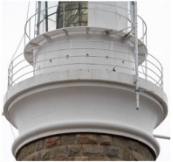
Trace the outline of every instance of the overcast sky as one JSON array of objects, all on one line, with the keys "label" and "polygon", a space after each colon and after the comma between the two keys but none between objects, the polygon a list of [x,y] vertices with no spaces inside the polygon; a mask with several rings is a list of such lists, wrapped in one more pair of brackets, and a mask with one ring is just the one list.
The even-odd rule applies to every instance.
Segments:
[{"label": "overcast sky", "polygon": [[[173,95],[170,88],[171,70],[172,66],[169,61],[172,59],[170,48],[171,44],[171,38],[170,34],[171,26],[171,12],[170,14],[171,8],[170,9],[171,4],[170,1],[138,1],[138,13],[145,21],[147,25],[148,29],[148,51],[158,59],[162,63],[164,70],[164,90],[168,97],[169,105],[168,105],[170,109],[173,105],[171,99],[171,94]],[[2,113],[3,103],[3,96],[5,95],[7,88],[7,74],[8,66],[18,44],[19,43],[24,31],[24,25],[26,20],[28,1],[23,1],[19,2],[13,1],[2,1],[1,4],[1,31],[1,65],[1,86],[0,107]],[[11,147],[14,139],[10,126],[5,117],[1,116],[1,146],[2,152],[1,161],[14,161],[11,151]],[[158,139],[161,147],[161,154],[157,160],[160,161],[166,160],[170,160],[170,140],[162,140]],[[153,133],[158,134],[170,136],[170,111],[167,118]],[[35,11],[35,2],[32,1],[30,5],[30,9],[29,16],[33,15]],[[15,139],[17,136],[17,132],[13,129],[15,135]]]}]

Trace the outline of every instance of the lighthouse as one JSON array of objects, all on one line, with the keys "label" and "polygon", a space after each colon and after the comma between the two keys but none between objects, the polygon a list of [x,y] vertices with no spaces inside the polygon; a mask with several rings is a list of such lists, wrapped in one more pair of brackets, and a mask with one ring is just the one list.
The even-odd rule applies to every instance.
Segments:
[{"label": "lighthouse", "polygon": [[[25,45],[23,54],[19,55],[12,59],[9,69],[9,73],[8,90],[5,96],[4,109],[4,115],[11,124],[19,130],[19,135],[13,144],[12,151],[17,160],[155,160],[159,154],[159,146],[152,133],[155,128],[164,120],[167,114],[167,107],[166,96],[163,90],[163,74],[162,67],[159,62],[156,64],[150,60],[151,56],[156,62],[158,60],[148,53],[146,36],[147,30],[145,22],[139,15],[136,20],[142,24],[141,34],[138,25],[138,35],[136,44],[136,40],[134,18],[134,4],[130,2],[56,2],[37,2],[37,12],[27,20],[25,27]],[[138,69],[138,76],[136,80],[136,68],[135,45],[138,49],[137,65]],[[137,93],[139,98],[137,107]]]}]

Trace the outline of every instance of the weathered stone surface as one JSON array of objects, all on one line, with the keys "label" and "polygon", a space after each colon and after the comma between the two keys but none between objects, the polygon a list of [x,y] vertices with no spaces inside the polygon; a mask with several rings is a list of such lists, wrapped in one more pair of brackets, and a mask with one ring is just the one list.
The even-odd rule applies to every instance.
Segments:
[{"label": "weathered stone surface", "polygon": [[36,149],[35,144],[35,142],[30,143],[28,144],[27,155],[31,154],[35,152],[35,147]]},{"label": "weathered stone surface", "polygon": [[43,139],[39,139],[36,143],[36,151],[42,150],[44,147],[44,140]]},{"label": "weathered stone surface", "polygon": [[155,161],[153,160],[155,159],[153,154],[152,154],[150,151],[148,155],[143,155],[147,158],[145,159],[150,159],[151,161]]},{"label": "weathered stone surface", "polygon": [[110,161],[110,158],[103,156],[91,156],[90,155],[89,160],[94,161]]},{"label": "weathered stone surface", "polygon": [[39,153],[41,153],[41,160],[44,161],[51,159],[50,158],[50,149],[45,149],[47,150],[43,150]]},{"label": "weathered stone surface", "polygon": [[31,160],[32,161],[36,161],[41,160],[41,158],[40,151],[39,153],[34,155]]},{"label": "weathered stone surface", "polygon": [[75,144],[76,142],[76,138],[77,138],[75,134],[71,134],[67,135],[61,135],[61,145]]},{"label": "weathered stone surface", "polygon": [[67,146],[60,146],[50,149],[50,157],[54,159],[55,158],[69,157],[68,156]]},{"label": "weathered stone surface", "polygon": [[142,161],[147,160],[144,156],[134,151],[130,151],[132,152],[132,156],[134,157],[135,161],[137,160],[138,161]]},{"label": "weathered stone surface", "polygon": [[94,134],[81,134],[77,136],[77,143],[82,144],[97,144],[99,141],[98,136]]},{"label": "weathered stone surface", "polygon": [[48,148],[51,147],[55,146],[56,145],[60,145],[60,138],[56,136],[52,137],[50,137],[45,139],[44,144],[44,146]]},{"label": "weathered stone surface", "polygon": [[103,146],[97,145],[82,145],[83,156],[84,155],[88,156],[92,156],[95,155],[93,156],[99,155],[103,155]]},{"label": "weathered stone surface", "polygon": [[138,160],[154,160],[154,155],[150,148],[143,144],[137,141],[128,138],[110,135],[99,134],[85,133],[75,133],[77,134],[55,135],[57,136],[48,137],[34,141],[28,144],[18,151],[17,156],[17,160],[40,161],[90,161],[88,160],[95,161],[119,161],[124,160],[128,161],[133,160],[131,161]]},{"label": "weathered stone surface", "polygon": [[27,156],[27,151],[28,147],[26,146],[24,147],[23,148],[20,152],[18,156],[17,160],[19,160],[19,161],[23,159]]},{"label": "weathered stone surface", "polygon": [[68,145],[68,150],[69,156],[77,156],[81,155],[81,145]]},{"label": "weathered stone surface", "polygon": [[49,160],[51,161],[64,161],[68,160],[68,157],[66,156],[58,156],[52,159]]},{"label": "weathered stone surface", "polygon": [[68,161],[75,161],[75,156],[70,156],[65,160]]},{"label": "weathered stone surface", "polygon": [[127,142],[126,138],[118,136],[114,136],[113,138],[112,136],[112,145],[119,147],[121,147],[126,148]]},{"label": "weathered stone surface", "polygon": [[28,158],[28,161],[40,161],[41,159],[41,155],[39,151],[38,153],[36,152],[32,154],[31,155],[31,159],[29,160]]},{"label": "weathered stone surface", "polygon": [[76,156],[75,159],[75,161],[88,161],[89,160],[88,156]]},{"label": "weathered stone surface", "polygon": [[106,156],[110,157],[111,158],[122,158],[123,154],[123,152],[122,148],[114,146],[107,146],[105,149]]},{"label": "weathered stone surface", "polygon": [[112,137],[108,135],[100,135],[100,144],[103,145],[111,145],[112,143]]},{"label": "weathered stone surface", "polygon": [[[124,161],[122,159],[114,158],[110,158],[110,161]],[[130,161],[129,159],[128,161]]]},{"label": "weathered stone surface", "polygon": [[150,148],[142,144],[138,145],[140,146],[140,150],[141,150],[140,154],[141,154],[148,159],[154,160],[154,155],[153,157],[154,154]]},{"label": "weathered stone surface", "polygon": [[128,148],[130,150],[140,153],[142,153],[142,150],[140,150],[141,148],[139,142],[132,140],[128,140],[126,143],[126,148]]},{"label": "weathered stone surface", "polygon": [[123,152],[123,159],[124,161],[131,160],[132,160],[131,153],[129,150],[125,149]]}]

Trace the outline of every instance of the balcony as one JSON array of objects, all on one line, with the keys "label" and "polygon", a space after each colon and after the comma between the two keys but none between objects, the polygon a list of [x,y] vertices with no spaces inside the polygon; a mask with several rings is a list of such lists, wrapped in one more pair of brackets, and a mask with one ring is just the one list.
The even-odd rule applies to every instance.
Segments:
[{"label": "balcony", "polygon": [[[135,75],[135,70],[134,68],[135,62],[133,58],[134,54],[116,48],[116,43],[112,41],[92,40],[93,41],[81,40],[72,40],[60,41],[56,44],[58,48],[54,51],[46,51],[49,52],[58,52],[64,50],[71,50],[76,49],[80,50],[84,49],[89,51],[91,50],[96,52],[81,54],[77,54],[52,57],[47,57],[46,53],[42,52],[36,55],[43,59],[36,59],[33,51],[39,49],[39,43],[45,41],[49,41],[53,37],[64,34],[66,35],[74,33],[79,31],[85,33],[91,33],[95,32],[100,33],[105,33],[105,35],[111,35],[120,37],[124,41],[119,46],[128,46],[123,43],[129,41],[132,45],[134,44],[133,27],[130,18],[131,13],[127,10],[127,17],[121,14],[122,10],[126,10],[124,8],[116,6],[119,12],[115,12],[115,14],[128,22],[128,26],[126,28],[118,30],[87,26],[87,12],[91,11],[111,12],[105,9],[93,8],[94,2],[88,6],[86,2],[82,3],[84,4],[64,3],[57,5],[53,5],[42,10],[40,9],[45,7],[40,4],[38,12],[32,16],[28,19],[25,25],[25,43],[24,53],[15,56],[11,61],[8,71],[8,88],[9,88],[22,81],[26,79],[43,73],[50,72],[50,68],[52,71],[63,69],[67,69],[71,66],[78,68],[78,70],[81,65],[85,65],[85,69],[100,69],[109,71],[112,75],[116,72],[119,72],[131,75]],[[158,86],[158,87],[163,88],[163,69],[161,63],[153,56],[147,52],[147,26],[144,20],[139,16],[138,16],[139,54],[139,77],[151,82]],[[79,11],[80,9],[84,13],[85,24],[80,23],[80,17]],[[123,57],[110,54],[115,53],[120,52]],[[107,4],[103,4],[107,7],[114,7],[113,5]],[[55,22],[51,20],[51,16],[56,17]],[[108,54],[102,54],[97,51],[103,51]],[[44,62],[44,67],[38,66]],[[82,43],[88,45],[85,47],[82,46]],[[73,11],[72,17],[68,17]],[[96,45],[101,43],[101,46]],[[75,25],[74,21],[78,23]],[[57,16],[59,14],[59,20]],[[66,25],[68,24],[72,24],[74,25]],[[67,17],[69,21],[67,22]],[[60,10],[61,14],[59,12]]]}]

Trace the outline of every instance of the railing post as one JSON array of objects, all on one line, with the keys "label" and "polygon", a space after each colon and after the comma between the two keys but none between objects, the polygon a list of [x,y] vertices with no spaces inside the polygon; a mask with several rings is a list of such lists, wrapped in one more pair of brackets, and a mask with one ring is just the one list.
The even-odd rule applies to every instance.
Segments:
[{"label": "railing post", "polygon": [[43,14],[43,23],[42,28],[43,28],[41,33],[38,34],[43,34],[45,30],[44,29],[45,23],[44,25],[45,21],[45,13],[46,11],[44,9]]},{"label": "railing post", "polygon": [[35,71],[36,61],[36,57],[35,59],[36,55],[35,52],[36,54],[36,50],[34,46],[33,55],[33,76],[35,76]]},{"label": "railing post", "polygon": [[13,84],[13,60],[11,63],[11,80],[10,78],[11,82],[11,86],[10,84],[11,87]]},{"label": "railing post", "polygon": [[29,40],[31,40],[31,18],[29,21]]},{"label": "railing post", "polygon": [[11,88],[10,87],[10,67],[8,70],[8,85],[7,89]]},{"label": "railing post", "polygon": [[161,67],[161,73],[162,71],[161,78],[161,86],[163,90],[163,67]]},{"label": "railing post", "polygon": [[24,47],[25,49],[26,42],[25,29],[24,30]]},{"label": "railing post", "polygon": [[139,90],[138,75],[138,30],[137,15],[137,2],[132,1],[131,4],[132,2],[133,12],[133,19],[134,17],[133,21],[133,25],[135,37],[135,47],[134,45],[135,49],[134,51],[135,55],[135,73],[136,71],[135,81],[136,87],[135,85],[136,100],[136,109],[139,110]]},{"label": "railing post", "polygon": [[142,40],[144,44],[144,24],[142,20],[142,34],[143,32],[142,37],[143,37]]},{"label": "railing post", "polygon": [[63,4],[63,29],[65,26],[65,4]]},{"label": "railing post", "polygon": [[[37,14],[34,16],[35,18],[34,31],[34,39],[36,35],[37,24],[36,26],[36,19],[37,15],[36,17]],[[35,8],[35,13],[37,13],[37,3],[36,1]]]},{"label": "railing post", "polygon": [[147,49],[147,31],[146,33],[146,43],[145,44]]},{"label": "railing post", "polygon": [[147,81],[147,53],[145,53],[145,78]]}]

